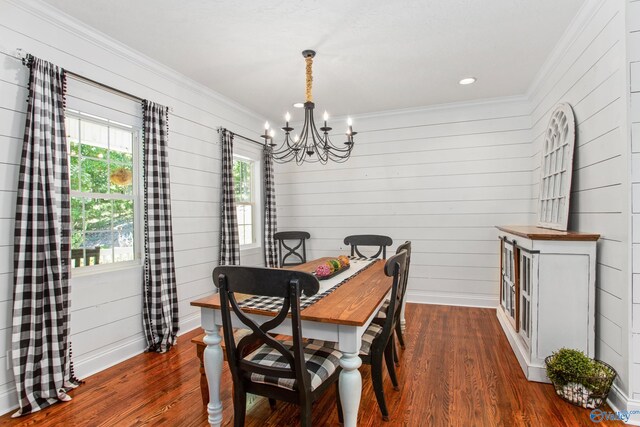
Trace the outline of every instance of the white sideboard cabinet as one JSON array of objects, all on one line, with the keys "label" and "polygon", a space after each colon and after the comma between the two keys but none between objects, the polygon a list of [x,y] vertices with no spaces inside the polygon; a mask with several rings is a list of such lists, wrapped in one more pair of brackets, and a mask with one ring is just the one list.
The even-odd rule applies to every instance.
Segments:
[{"label": "white sideboard cabinet", "polygon": [[544,359],[554,351],[562,347],[577,349],[594,358],[595,348],[595,302],[596,246],[599,234],[592,234],[560,231],[530,226],[499,226],[500,252],[500,302],[496,312],[499,321],[527,379],[534,381],[547,382]]}]

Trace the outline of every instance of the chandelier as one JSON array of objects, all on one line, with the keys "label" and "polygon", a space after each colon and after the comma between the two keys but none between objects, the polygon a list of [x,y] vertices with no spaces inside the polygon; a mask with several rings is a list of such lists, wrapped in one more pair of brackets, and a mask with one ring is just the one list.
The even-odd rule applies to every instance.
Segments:
[{"label": "chandelier", "polygon": [[329,132],[333,129],[327,126],[328,114],[325,110],[323,117],[323,126],[318,129],[315,123],[313,114],[315,105],[312,96],[312,65],[316,52],[312,50],[304,50],[302,54],[306,62],[306,97],[304,105],[305,114],[304,123],[299,134],[290,135],[295,129],[288,124],[292,116],[287,112],[285,116],[285,126],[281,128],[285,133],[285,139],[279,147],[273,142],[275,134],[266,121],[264,133],[261,137],[265,139],[265,144],[273,146],[273,160],[279,163],[294,161],[299,165],[305,162],[326,164],[329,160],[340,163],[345,161],[349,158],[354,145],[354,137],[357,133],[352,131],[352,122],[350,117],[347,121],[346,141],[341,145],[336,145],[329,139]]}]

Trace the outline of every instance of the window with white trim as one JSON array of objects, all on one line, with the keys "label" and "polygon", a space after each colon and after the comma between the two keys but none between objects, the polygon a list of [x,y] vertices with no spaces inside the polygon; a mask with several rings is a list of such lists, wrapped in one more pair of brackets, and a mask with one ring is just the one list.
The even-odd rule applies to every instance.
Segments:
[{"label": "window with white trim", "polygon": [[254,160],[245,157],[234,155],[233,170],[234,188],[238,226],[239,241],[241,246],[253,245],[256,241],[256,211],[255,207],[256,203],[255,175],[256,163]]},{"label": "window with white trim", "polygon": [[71,255],[73,268],[83,268],[97,265],[130,262],[140,258],[138,237],[140,233],[136,224],[140,202],[138,156],[140,130],[128,125],[121,124],[107,119],[67,109],[66,118],[67,142],[68,143],[71,193],[71,214],[72,230]]}]

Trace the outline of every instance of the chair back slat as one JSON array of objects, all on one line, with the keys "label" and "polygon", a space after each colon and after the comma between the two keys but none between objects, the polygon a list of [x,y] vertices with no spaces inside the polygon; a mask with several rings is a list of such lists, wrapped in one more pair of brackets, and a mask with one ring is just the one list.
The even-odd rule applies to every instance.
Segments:
[{"label": "chair back slat", "polygon": [[[307,262],[306,255],[306,240],[310,238],[310,234],[308,232],[300,231],[284,231],[280,232],[274,233],[274,239],[278,241],[280,260],[279,267],[293,266],[302,264]],[[294,244],[286,243],[289,241],[294,241]]]},{"label": "chair back slat", "polygon": [[252,334],[244,337],[236,346],[236,352],[240,359],[245,356],[244,352],[245,348],[255,348],[256,341],[266,344],[275,349],[287,359],[290,364],[293,361],[290,353],[284,346],[266,333],[281,324],[287,316],[291,304],[288,297],[283,298],[283,303],[281,308],[276,317],[260,325],[257,324],[248,318],[241,309],[238,304],[233,293],[225,292],[223,296],[221,292],[221,304],[224,304],[223,300],[227,300],[228,305],[230,304],[234,313],[242,323],[252,330]]},{"label": "chair back slat", "polygon": [[[307,370],[303,352],[300,313],[300,294],[311,296],[319,291],[319,282],[313,275],[299,271],[237,266],[220,266],[213,269],[213,281],[219,289],[224,337],[226,346],[227,358],[234,382],[241,381],[249,375],[255,373],[277,378],[295,378],[299,389],[308,389],[311,379]],[[255,322],[240,309],[236,297],[236,293],[282,298],[282,307],[275,317],[261,324]],[[270,367],[245,360],[247,350],[263,344],[276,351],[286,359],[288,367]],[[272,337],[268,333],[286,320],[291,313],[293,347],[292,352]],[[241,323],[251,330],[251,334],[244,337],[236,344],[233,332],[232,314],[236,316]]]},{"label": "chair back slat", "polygon": [[386,275],[393,278],[390,302],[384,322],[382,333],[373,341],[375,346],[376,341],[380,341],[383,349],[389,340],[398,320],[399,316],[401,301],[401,297],[404,291],[405,284],[405,274],[407,255],[407,251],[404,250],[399,253],[392,256],[386,261],[384,271]]},{"label": "chair back slat", "polygon": [[[377,235],[349,235],[344,240],[344,244],[351,245],[351,255],[354,256],[356,255],[361,257],[378,258],[381,254],[383,259],[386,259],[386,247],[393,244],[393,240],[389,236]],[[365,255],[359,251],[359,246],[370,247],[378,247],[378,251],[373,255]]]},{"label": "chair back slat", "polygon": [[407,252],[406,262],[406,266],[404,270],[404,291],[401,296],[401,304],[403,304],[408,286],[409,273],[410,269],[411,255],[411,241],[407,241],[397,247],[396,254],[402,252],[403,250]]}]

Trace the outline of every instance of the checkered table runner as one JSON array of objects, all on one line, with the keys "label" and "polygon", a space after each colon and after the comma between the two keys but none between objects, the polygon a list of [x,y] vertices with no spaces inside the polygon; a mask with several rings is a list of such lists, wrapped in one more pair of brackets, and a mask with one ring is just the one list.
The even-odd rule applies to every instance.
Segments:
[{"label": "checkered table runner", "polygon": [[[349,256],[350,260],[371,261],[367,265],[356,272],[344,278],[341,282],[321,293],[318,293],[309,297],[303,294],[300,298],[300,306],[301,310],[304,309],[328,295],[352,278],[371,267],[378,259],[372,258]],[[241,308],[247,308],[256,309],[264,311],[272,311],[277,312],[282,308],[283,299],[279,297],[259,296],[254,296],[238,303]]]}]

